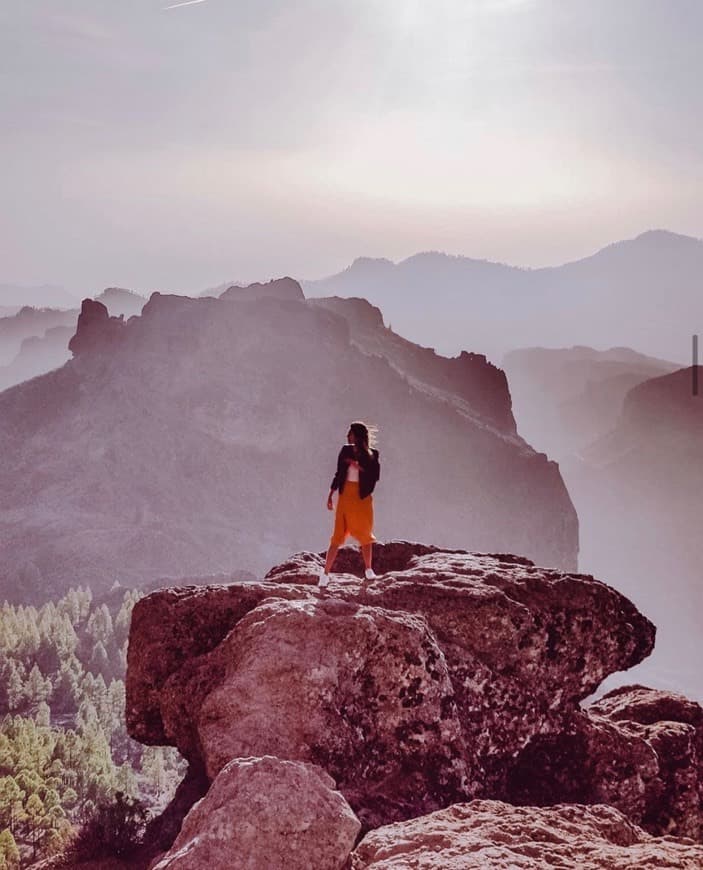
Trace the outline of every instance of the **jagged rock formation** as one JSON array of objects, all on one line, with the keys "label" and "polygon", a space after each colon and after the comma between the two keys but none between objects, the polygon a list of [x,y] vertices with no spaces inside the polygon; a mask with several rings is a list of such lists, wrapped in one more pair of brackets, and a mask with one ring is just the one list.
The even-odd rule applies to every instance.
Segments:
[{"label": "jagged rock formation", "polygon": [[[542,866],[624,867],[631,858],[646,867],[694,867],[702,856],[703,780],[700,751],[703,740],[703,708],[684,698],[635,686],[610,693],[584,710],[582,704],[611,672],[633,667],[653,650],[654,626],[622,595],[589,575],[557,572],[512,554],[476,553],[398,541],[374,547],[378,580],[363,581],[360,553],[343,547],[329,588],[322,593],[315,585],[323,554],[299,553],[271,569],[262,581],[225,585],[191,585],[155,590],[134,606],[128,652],[126,715],[129,734],[144,743],[174,745],[190,760],[189,776],[215,785],[236,770],[266,756],[325,769],[368,833],[350,857],[351,867],[527,867],[530,856]],[[212,827],[207,793],[168,856],[188,855]],[[239,795],[225,807],[218,786],[212,797],[218,811],[239,818],[245,837],[258,811]],[[267,816],[289,818],[290,789],[261,790]]]},{"label": "jagged rock formation", "polygon": [[646,821],[652,830],[699,839],[703,837],[703,709],[699,704],[678,694],[650,689],[642,686],[625,686],[610,692],[589,708],[589,714],[605,717],[617,725],[628,737],[635,736],[645,741],[656,754],[659,764],[658,791],[652,794],[647,811]]},{"label": "jagged rock formation", "polygon": [[[465,544],[477,550],[522,552],[539,563],[569,570],[577,567],[578,521],[556,465],[515,434],[505,377],[482,359],[445,360],[420,350],[408,376],[401,372],[404,359],[411,365],[412,350],[390,334],[387,348],[376,335],[378,353],[367,353],[355,342],[353,321],[301,298],[296,283],[286,279],[248,294],[196,299],[154,293],[138,318],[110,318],[102,304],[86,299],[71,347],[75,357],[59,369],[0,393],[0,548],[0,596],[27,601],[79,583],[138,585],[146,578],[196,576],[235,570],[261,572],[300,546],[315,550],[327,544],[332,527],[323,503],[348,421],[361,417],[380,426],[383,479],[375,494],[378,538],[429,536],[446,548]],[[41,593],[18,583],[24,575],[41,577]]]},{"label": "jagged rock formation", "polygon": [[[14,385],[62,366],[72,356],[68,346],[76,331],[76,322],[79,317],[79,309],[60,310],[51,308],[39,309],[25,305],[12,316],[0,317],[0,391]],[[120,288],[107,288],[94,300],[105,306],[111,314],[129,316],[139,314],[146,300],[132,291]],[[86,327],[90,330],[101,317],[99,308],[90,307],[81,324],[83,335],[76,340],[78,348],[85,347]]]},{"label": "jagged rock formation", "polygon": [[329,776],[314,765],[285,761],[272,757],[235,759],[227,764],[216,777],[206,796],[190,810],[171,849],[150,865],[155,870],[198,870],[230,867],[275,870],[343,870],[360,828],[359,822]]},{"label": "jagged rock formation", "polygon": [[661,870],[666,867],[681,870],[698,870],[703,864],[703,847],[681,840],[653,838],[610,806],[557,805],[544,809],[529,807],[516,807],[496,801],[477,800],[470,803],[456,805],[427,816],[380,828],[368,833],[352,855],[351,870],[400,870],[407,867],[416,870],[521,870],[577,868],[581,870]]},{"label": "jagged rock formation", "polygon": [[301,301],[305,299],[300,283],[289,277],[275,279],[265,283],[256,283],[246,286],[233,285],[220,294],[219,298],[231,301],[255,301],[262,298],[274,298],[282,300]]},{"label": "jagged rock formation", "polygon": [[311,304],[318,305],[341,315],[347,319],[351,328],[351,341],[365,353],[378,355],[386,359],[417,388],[443,398],[457,407],[460,412],[470,417],[478,417],[494,425],[502,432],[518,434],[512,409],[512,400],[505,373],[489,362],[484,355],[462,351],[455,359],[438,356],[433,349],[419,346],[398,335],[384,325],[382,312],[364,299],[332,297],[310,300]]},{"label": "jagged rock formation", "polygon": [[[609,673],[631,667],[652,651],[655,629],[622,595],[589,575],[559,574],[508,554],[475,554],[399,542],[378,547],[377,569],[384,575],[374,582],[360,581],[358,555],[345,549],[330,592],[320,598],[313,585],[322,556],[303,552],[271,570],[264,582],[231,586],[185,587],[155,591],[134,606],[128,655],[127,722],[131,736],[148,744],[173,744],[212,781],[233,757],[271,755],[318,764],[330,773],[366,828],[413,817],[473,797],[497,798],[518,804],[608,803],[654,834],[699,835],[701,780],[697,751],[701,724],[684,728],[688,756],[671,736],[683,730],[672,724],[645,732],[618,720],[611,695],[589,710],[579,707]],[[680,701],[674,709],[700,723],[700,707]]]},{"label": "jagged rock formation", "polygon": [[111,317],[106,306],[101,302],[90,299],[84,299],[78,319],[76,332],[69,342],[69,350],[76,356],[93,352],[110,352],[124,336],[123,328],[124,324],[124,317]]}]

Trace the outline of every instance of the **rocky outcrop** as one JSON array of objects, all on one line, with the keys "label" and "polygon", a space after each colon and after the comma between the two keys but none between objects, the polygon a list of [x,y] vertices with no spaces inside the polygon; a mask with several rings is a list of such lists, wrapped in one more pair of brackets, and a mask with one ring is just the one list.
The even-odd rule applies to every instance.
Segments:
[{"label": "rocky outcrop", "polygon": [[658,759],[658,774],[656,788],[648,804],[645,819],[648,829],[664,834],[668,833],[700,839],[703,832],[703,707],[679,694],[637,686],[625,686],[608,693],[589,707],[589,714],[603,717],[619,728],[628,739],[642,741],[649,745]]},{"label": "rocky outcrop", "polygon": [[352,340],[363,352],[381,356],[419,388],[436,395],[456,407],[458,413],[472,417],[480,417],[487,423],[506,433],[516,436],[517,430],[512,408],[511,394],[505,372],[487,360],[485,355],[464,351],[452,359],[439,355],[431,348],[422,347],[404,338],[385,326],[381,311],[364,299],[356,298],[349,299],[336,297],[311,299],[309,303],[342,315],[350,323]]},{"label": "rocky outcrop", "polygon": [[125,335],[123,330],[124,326],[124,317],[111,317],[106,306],[102,303],[88,298],[83,300],[77,324],[77,330],[69,342],[69,350],[76,356],[96,351],[103,352],[112,350]]},{"label": "rocky outcrop", "polygon": [[[445,368],[458,374],[441,389],[402,371],[401,361],[365,352],[353,341],[354,321],[302,298],[298,283],[283,279],[283,299],[266,286],[241,299],[239,294],[199,298],[153,293],[139,316],[122,321],[109,318],[99,302],[86,302],[72,347],[76,355],[61,368],[0,393],[0,532],[0,599],[29,601],[77,584],[139,586],[148,578],[197,578],[236,569],[259,575],[297,549],[317,549],[326,544],[332,527],[324,502],[349,421],[359,416],[378,426],[383,477],[375,492],[378,537],[428,538],[445,547],[466,546],[473,550],[520,552],[539,563],[564,570],[577,568],[578,520],[557,466],[504,426],[488,419],[482,408],[510,410],[503,374],[479,362],[438,360],[426,366],[427,378]],[[475,405],[450,390],[468,380],[468,369],[482,372]],[[29,572],[38,578],[36,589],[20,588],[20,578]]]},{"label": "rocky outcrop", "polygon": [[[194,722],[209,778],[214,778],[230,759],[267,752],[278,756],[315,762],[330,773],[367,828],[387,821],[419,815],[468,796],[467,754],[447,664],[423,617],[331,598],[324,601],[264,601],[240,621],[221,644],[218,653],[227,663],[224,679],[205,698]],[[166,727],[171,734],[180,724],[169,720]]]},{"label": "rocky outcrop", "polygon": [[690,841],[652,837],[612,807],[601,805],[560,805],[547,808],[518,807],[492,800],[477,800],[464,804],[458,804],[427,816],[380,828],[368,833],[352,855],[351,870],[399,870],[403,868],[423,870],[521,870],[577,868],[581,870],[661,870],[666,867],[681,870],[699,870],[703,863],[703,847]]},{"label": "rocky outcrop", "polygon": [[[652,651],[655,628],[622,595],[589,575],[569,574],[538,567],[523,557],[450,551],[404,542],[375,546],[376,581],[362,581],[358,553],[342,549],[332,583],[323,598],[313,586],[322,563],[322,554],[300,553],[270,571],[264,582],[157,590],[134,605],[128,653],[127,722],[130,734],[143,742],[174,745],[212,780],[231,758],[266,754],[319,764],[331,774],[366,828],[412,816],[471,797],[517,797],[530,762],[525,750],[548,734],[566,740],[580,714],[579,705],[609,673],[630,667]],[[648,808],[638,783],[653,780],[659,768],[657,756],[645,741],[629,747],[621,766],[595,765],[589,799],[601,801],[607,796],[643,822]],[[611,736],[610,752],[622,754],[623,734],[608,723],[600,727]],[[553,777],[554,795],[561,786],[558,777]]]},{"label": "rocky outcrop", "polygon": [[190,810],[171,849],[151,864],[152,870],[201,870],[205,868],[237,868],[255,870],[340,870],[345,864],[360,828],[359,822],[329,776],[314,765],[285,761],[271,757],[241,758],[229,762],[216,777],[206,796]]},{"label": "rocky outcrop", "polygon": [[299,283],[290,277],[278,278],[265,283],[256,283],[246,286],[233,285],[220,294],[219,298],[232,301],[253,301],[264,298],[275,298],[283,300],[303,301],[305,297]]},{"label": "rocky outcrop", "polygon": [[[661,771],[668,761],[661,763],[656,751],[639,735],[628,733],[600,717],[577,713],[565,721],[562,729],[534,736],[518,754],[509,774],[506,795],[511,804],[545,806],[560,802],[589,803],[606,803],[619,809],[632,821],[658,833],[663,833],[660,828],[652,828],[649,810],[653,804],[661,805]],[[667,804],[667,813],[674,809]]]}]

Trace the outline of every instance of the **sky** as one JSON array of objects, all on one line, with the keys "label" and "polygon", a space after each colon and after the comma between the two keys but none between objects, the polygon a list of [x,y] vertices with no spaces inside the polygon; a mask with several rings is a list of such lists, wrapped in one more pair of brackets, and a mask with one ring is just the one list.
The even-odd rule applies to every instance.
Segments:
[{"label": "sky", "polygon": [[283,275],[313,279],[341,270],[359,256],[402,258],[430,249],[528,266],[557,264],[588,255],[602,246],[654,227],[703,236],[703,51],[703,4],[698,0],[224,0],[14,0],[0,4],[0,283],[60,284],[80,294],[118,284],[147,294],[153,290],[194,291],[232,280],[253,281]]}]

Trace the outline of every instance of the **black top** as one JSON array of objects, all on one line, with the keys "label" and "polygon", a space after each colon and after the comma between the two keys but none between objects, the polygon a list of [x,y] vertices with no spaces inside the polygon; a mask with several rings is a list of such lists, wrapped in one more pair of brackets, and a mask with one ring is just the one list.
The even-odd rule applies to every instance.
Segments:
[{"label": "black top", "polygon": [[337,469],[330,488],[333,491],[337,489],[342,493],[346,480],[349,461],[356,458],[359,462],[359,495],[362,499],[371,494],[380,476],[379,450],[372,449],[372,457],[363,450],[359,450],[359,455],[355,457],[354,446],[347,444],[342,447],[338,456]]}]

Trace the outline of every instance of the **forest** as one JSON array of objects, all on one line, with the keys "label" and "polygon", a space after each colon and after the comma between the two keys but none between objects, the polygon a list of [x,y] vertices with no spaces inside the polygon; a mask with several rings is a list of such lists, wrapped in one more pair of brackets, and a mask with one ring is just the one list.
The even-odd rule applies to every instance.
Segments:
[{"label": "forest", "polygon": [[141,594],[139,590],[116,587],[99,602],[88,587],[72,588],[58,601],[47,601],[42,606],[3,604],[0,610],[0,870],[17,870],[65,848],[110,808],[129,807],[142,812],[143,822],[163,809],[183,775],[187,763],[171,747],[145,747],[127,736],[124,717],[126,658],[131,610]]}]

